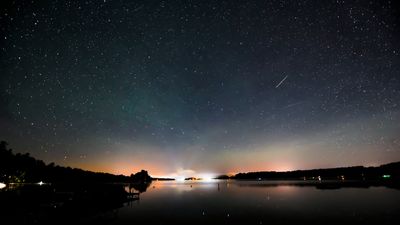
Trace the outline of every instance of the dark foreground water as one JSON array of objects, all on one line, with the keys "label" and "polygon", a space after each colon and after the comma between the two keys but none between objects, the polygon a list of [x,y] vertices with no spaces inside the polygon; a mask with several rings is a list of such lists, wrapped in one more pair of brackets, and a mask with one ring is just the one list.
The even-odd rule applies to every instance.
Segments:
[{"label": "dark foreground water", "polygon": [[119,209],[109,223],[114,224],[400,224],[400,190],[383,187],[355,188],[349,187],[334,189],[320,189],[315,186],[295,185],[291,182],[240,181],[224,181],[210,182],[188,181],[183,182],[173,181],[153,182],[146,192],[141,194],[140,199]]},{"label": "dark foreground water", "polygon": [[65,185],[25,185],[6,191],[0,191],[0,224],[80,224],[110,224],[114,225],[137,224],[291,224],[400,224],[400,190],[398,185],[376,186],[370,182],[345,182],[337,181],[333,182],[325,181],[302,182],[240,181],[183,181],[157,181],[145,186],[133,187],[142,192],[138,200],[126,202],[126,194],[122,185],[109,184],[105,185],[89,185],[76,184],[70,188]]}]

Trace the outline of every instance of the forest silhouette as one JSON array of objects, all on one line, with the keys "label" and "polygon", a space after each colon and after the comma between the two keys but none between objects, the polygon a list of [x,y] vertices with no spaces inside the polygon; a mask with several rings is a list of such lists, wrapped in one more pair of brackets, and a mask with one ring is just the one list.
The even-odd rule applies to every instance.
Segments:
[{"label": "forest silhouette", "polygon": [[39,182],[48,183],[69,183],[73,182],[86,183],[147,183],[151,182],[152,178],[147,171],[143,170],[135,174],[131,174],[130,176],[118,175],[100,172],[93,172],[75,168],[59,166],[52,163],[47,164],[40,160],[34,158],[28,153],[23,154],[19,153],[14,154],[12,150],[7,147],[8,143],[4,141],[0,141],[0,182],[9,183],[35,183]]}]

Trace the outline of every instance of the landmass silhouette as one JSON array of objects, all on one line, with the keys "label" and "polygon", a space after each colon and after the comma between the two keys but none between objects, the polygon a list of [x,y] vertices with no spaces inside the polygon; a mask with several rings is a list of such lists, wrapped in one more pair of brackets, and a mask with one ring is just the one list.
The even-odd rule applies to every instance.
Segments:
[{"label": "landmass silhouette", "polygon": [[90,222],[102,224],[104,222],[104,214],[111,212],[129,202],[139,200],[141,193],[145,192],[150,185],[153,178],[144,170],[128,176],[87,171],[80,169],[59,166],[52,163],[46,165],[42,160],[38,160],[28,154],[13,153],[11,149],[7,149],[8,143],[3,140],[0,144],[0,183],[5,184],[5,188],[0,189],[0,212],[2,212],[2,222],[11,222],[19,224],[32,224],[33,222],[39,224],[69,224],[73,221],[91,220]]},{"label": "landmass silhouette", "polygon": [[[69,224],[73,221],[89,220],[90,224],[99,223],[105,223],[104,218],[113,217],[113,212],[127,204],[140,199],[140,194],[146,191],[153,180],[165,181],[170,179],[164,179],[152,178],[145,169],[127,176],[87,171],[80,169],[59,166],[52,163],[46,164],[41,160],[36,159],[28,154],[14,154],[12,150],[7,147],[8,143],[3,140],[0,144],[0,183],[6,184],[6,188],[0,189],[0,210],[3,214],[2,220],[6,222],[16,222],[20,224],[30,224],[34,221],[43,224]],[[224,175],[219,176],[215,179],[255,180],[260,181],[278,181],[286,180],[291,182],[284,185],[314,186],[319,189],[333,189],[347,187],[357,187],[384,186],[399,189],[400,167],[400,161],[375,167],[369,167],[359,166],[323,169],[301,170],[283,172],[267,171],[240,173],[232,176]],[[258,187],[282,185],[278,182],[264,183],[245,182],[238,185],[254,185]],[[184,179],[192,182],[200,179],[193,177]]]},{"label": "landmass silhouette", "polygon": [[398,180],[400,177],[400,162],[395,162],[387,164],[381,165],[377,167],[371,167],[357,166],[334,168],[317,169],[305,170],[300,170],[280,172],[272,171],[264,171],[241,173],[231,176],[225,175],[221,175],[216,178],[219,179],[257,180],[319,180],[317,181],[326,180],[350,180],[371,181],[371,180],[380,181]]}]

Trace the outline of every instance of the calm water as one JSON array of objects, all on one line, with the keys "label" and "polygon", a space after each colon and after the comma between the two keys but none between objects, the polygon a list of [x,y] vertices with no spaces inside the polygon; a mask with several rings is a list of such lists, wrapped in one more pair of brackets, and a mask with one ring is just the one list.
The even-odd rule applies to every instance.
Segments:
[{"label": "calm water", "polygon": [[277,184],[272,182],[256,181],[226,181],[210,182],[188,181],[182,182],[172,181],[153,182],[146,192],[141,194],[140,199],[119,209],[110,224],[296,224],[398,224],[400,212],[400,190],[383,187],[357,188],[344,188],[329,190],[322,190],[312,186],[296,186],[289,182]]}]

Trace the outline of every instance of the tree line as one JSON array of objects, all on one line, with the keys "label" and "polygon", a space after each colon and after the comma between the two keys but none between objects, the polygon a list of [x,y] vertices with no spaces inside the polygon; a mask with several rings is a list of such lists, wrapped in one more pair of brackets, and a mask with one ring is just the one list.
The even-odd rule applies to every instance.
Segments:
[{"label": "tree line", "polygon": [[398,180],[400,177],[400,162],[395,162],[393,163],[386,164],[376,167],[369,167],[359,166],[347,167],[333,168],[323,169],[301,170],[283,172],[267,171],[253,172],[243,173],[239,173],[231,177],[224,175],[220,176],[220,179],[225,179],[229,178],[238,179],[261,179],[276,180],[280,179],[297,180],[319,180],[324,179],[335,180]]},{"label": "tree line", "polygon": [[71,182],[94,183],[150,183],[152,179],[147,171],[143,170],[135,174],[131,174],[130,176],[116,175],[108,173],[88,171],[76,168],[66,167],[55,165],[55,163],[51,163],[47,164],[41,160],[36,159],[28,153],[23,154],[19,153],[13,153],[12,149],[9,149],[7,141],[0,141],[0,182],[9,183],[35,183],[39,182],[50,183],[64,183]]}]

